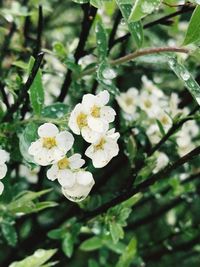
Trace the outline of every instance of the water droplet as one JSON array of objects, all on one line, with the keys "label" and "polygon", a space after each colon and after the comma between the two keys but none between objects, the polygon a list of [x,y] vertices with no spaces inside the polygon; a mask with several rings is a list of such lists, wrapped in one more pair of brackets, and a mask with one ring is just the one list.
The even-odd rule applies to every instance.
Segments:
[{"label": "water droplet", "polygon": [[105,68],[102,73],[102,76],[106,79],[110,80],[115,78],[116,77],[116,73],[113,69],[109,68]]},{"label": "water droplet", "polygon": [[122,18],[120,23],[121,25],[125,25],[126,23],[125,19]]},{"label": "water droplet", "polygon": [[142,12],[146,14],[147,14],[151,13],[154,9],[154,5],[152,3],[148,3],[147,1],[145,2],[141,5]]},{"label": "water droplet", "polygon": [[190,74],[186,71],[182,72],[181,71],[180,75],[183,80],[186,81],[190,78]]},{"label": "water droplet", "polygon": [[170,67],[174,67],[176,63],[176,61],[175,60],[171,58],[171,60],[170,58],[168,62],[170,66]]}]

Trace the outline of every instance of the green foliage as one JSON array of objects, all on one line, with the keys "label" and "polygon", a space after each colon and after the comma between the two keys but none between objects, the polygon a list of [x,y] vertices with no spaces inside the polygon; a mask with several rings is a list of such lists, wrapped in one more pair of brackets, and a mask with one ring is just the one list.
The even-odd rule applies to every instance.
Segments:
[{"label": "green foliage", "polygon": [[194,11],[193,13],[190,21],[189,24],[185,38],[183,45],[187,45],[193,43],[200,40],[200,34],[198,29],[200,25],[200,6],[197,6]]},{"label": "green foliage", "polygon": [[137,241],[135,237],[133,237],[125,249],[124,253],[122,255],[119,259],[119,260],[116,265],[116,267],[129,267],[134,259],[135,255],[136,257],[137,249]]},{"label": "green foliage", "polygon": [[29,256],[23,260],[22,261],[14,262],[8,266],[11,267],[28,267],[26,266],[33,267],[38,267],[51,266],[49,265],[42,265],[45,263],[55,254],[57,250],[55,249],[46,250],[42,249],[39,249],[35,251],[33,255]]}]

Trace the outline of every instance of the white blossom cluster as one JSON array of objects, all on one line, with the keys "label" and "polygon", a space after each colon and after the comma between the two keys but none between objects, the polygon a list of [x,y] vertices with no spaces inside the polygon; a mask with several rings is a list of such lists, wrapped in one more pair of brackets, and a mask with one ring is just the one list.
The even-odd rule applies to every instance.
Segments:
[{"label": "white blossom cluster", "polygon": [[[89,193],[94,184],[93,174],[81,167],[85,164],[85,161],[80,154],[76,153],[71,155],[70,151],[73,147],[74,141],[74,137],[70,132],[65,130],[60,132],[56,125],[49,123],[45,123],[38,128],[38,133],[39,139],[31,144],[28,150],[29,154],[33,156],[35,163],[44,166],[52,165],[47,172],[47,178],[53,181],[57,180],[61,186],[63,194],[71,201],[82,201]],[[77,104],[70,115],[68,127],[72,130],[72,132],[83,137],[90,144],[85,153],[85,155],[91,159],[95,168],[101,168],[107,165],[111,159],[117,155],[119,151],[117,141],[119,137],[119,133],[115,133],[115,129],[109,129],[109,124],[114,121],[115,115],[115,111],[110,107],[106,105],[109,101],[109,94],[107,91],[103,91],[96,95],[88,94],[84,95],[81,103]]]},{"label": "white blossom cluster", "polygon": [[[8,160],[9,162],[10,155],[9,157],[9,153],[2,149],[0,149],[0,180],[4,178],[6,176],[7,170],[7,165],[5,164]],[[4,188],[4,184],[0,181],[0,196],[3,192]]]},{"label": "white blossom cluster", "polygon": [[[135,88],[131,88],[126,92],[121,94],[116,98],[119,105],[123,111],[124,116],[127,121],[133,121],[138,120],[146,129],[146,133],[150,140],[152,144],[156,144],[161,139],[162,135],[157,122],[158,120],[166,133],[171,128],[173,121],[173,119],[176,115],[181,114],[185,115],[189,114],[189,110],[187,108],[181,109],[178,108],[179,100],[177,93],[173,93],[169,96],[165,94],[151,81],[144,75],[142,78],[142,86],[141,91]],[[177,146],[177,151],[180,156],[182,156],[187,153],[194,148],[193,139],[198,134],[199,130],[198,126],[195,121],[189,121],[184,124],[182,128],[176,135]],[[166,154],[162,153],[158,155],[156,171],[158,171],[158,165],[163,167],[167,164],[169,160]],[[141,118],[142,111],[146,115]]]}]

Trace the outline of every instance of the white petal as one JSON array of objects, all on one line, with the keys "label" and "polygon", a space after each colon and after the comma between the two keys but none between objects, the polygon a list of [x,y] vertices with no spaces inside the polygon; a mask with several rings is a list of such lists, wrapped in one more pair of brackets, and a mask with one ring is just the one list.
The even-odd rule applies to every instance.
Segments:
[{"label": "white petal", "polygon": [[52,137],[56,136],[59,132],[58,128],[56,127],[57,126],[51,123],[45,123],[39,127],[38,130],[38,135],[41,137]]},{"label": "white petal", "polygon": [[75,154],[69,158],[70,166],[71,169],[78,169],[82,167],[85,163],[85,160],[81,159],[81,155],[79,154]]},{"label": "white petal", "polygon": [[115,118],[116,114],[115,110],[112,108],[108,106],[103,106],[105,107],[102,107],[100,112],[101,116],[101,118],[109,122],[113,122]]},{"label": "white petal", "polygon": [[66,153],[68,151],[72,148],[74,142],[74,138],[72,134],[67,131],[63,131],[61,132],[56,136],[56,140],[57,146],[58,148]]},{"label": "white petal", "polygon": [[80,129],[77,123],[77,118],[80,113],[85,113],[85,111],[82,104],[77,104],[71,113],[70,116],[68,125],[71,130],[76,134],[79,135],[80,133]]},{"label": "white petal", "polygon": [[43,146],[42,145],[42,140],[40,139],[36,141],[31,143],[30,148],[29,146],[28,153],[31,155],[35,155],[39,153],[40,153],[41,150]]},{"label": "white petal", "polygon": [[108,160],[108,154],[103,150],[99,150],[95,152],[94,153],[94,149],[93,152],[91,147],[90,147],[86,150],[85,154],[87,154],[85,155],[92,159],[92,162],[95,168],[101,168],[107,165],[110,160],[109,158]]},{"label": "white petal", "polygon": [[0,196],[3,192],[4,189],[4,185],[1,181],[0,183]]},{"label": "white petal", "polygon": [[0,149],[0,164],[2,164],[6,162],[7,160],[8,162],[10,157],[8,152],[2,149]]},{"label": "white petal", "polygon": [[90,112],[91,108],[96,104],[96,96],[95,96],[91,94],[87,94],[83,96],[82,103],[84,107],[87,112]]},{"label": "white petal", "polygon": [[107,104],[109,101],[110,96],[108,91],[105,90],[101,92],[96,96],[97,98],[97,103],[100,105],[98,106],[103,106]]},{"label": "white petal", "polygon": [[1,164],[0,167],[0,179],[3,179],[5,176],[7,172],[7,168],[6,164]]},{"label": "white petal", "polygon": [[86,186],[91,185],[89,184],[94,183],[94,181],[93,177],[91,173],[87,171],[80,171],[76,173],[76,179],[78,183],[78,184]]},{"label": "white petal", "polygon": [[88,126],[94,131],[101,133],[105,131],[106,128],[107,130],[108,126],[108,122],[100,118],[95,118],[91,116],[88,116]]},{"label": "white petal", "polygon": [[56,180],[58,175],[58,171],[59,171],[57,164],[53,164],[55,165],[52,165],[50,169],[48,169],[47,174],[47,178],[52,181]]},{"label": "white petal", "polygon": [[86,142],[87,141],[89,143],[93,143],[97,141],[99,139],[100,135],[100,133],[93,131],[91,128],[87,127],[83,127],[81,131],[82,136]]},{"label": "white petal", "polygon": [[58,177],[58,181],[62,187],[66,188],[70,188],[74,185],[75,181],[75,174],[71,171],[67,169],[63,169],[65,170],[59,170]]},{"label": "white petal", "polygon": [[34,161],[38,164],[42,166],[46,166],[50,164],[49,160],[48,159],[48,150],[44,148],[43,147],[40,151],[40,153],[35,154],[34,157]]}]

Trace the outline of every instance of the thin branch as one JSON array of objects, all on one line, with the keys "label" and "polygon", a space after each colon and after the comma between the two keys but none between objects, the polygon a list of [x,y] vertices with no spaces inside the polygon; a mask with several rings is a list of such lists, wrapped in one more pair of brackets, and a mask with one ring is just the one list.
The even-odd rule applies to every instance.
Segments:
[{"label": "thin branch", "polygon": [[199,146],[193,150],[192,151],[176,161],[172,164],[170,164],[162,170],[159,172],[153,175],[148,179],[140,183],[131,189],[130,188],[123,191],[121,194],[114,198],[110,201],[106,203],[94,210],[86,213],[85,215],[81,216],[79,220],[84,221],[92,218],[107,211],[108,209],[117,205],[123,202],[138,193],[146,191],[147,189],[157,181],[159,181],[162,177],[162,180],[168,176],[171,172],[179,167],[192,160],[197,156],[200,154],[200,146]]},{"label": "thin branch", "polygon": [[26,82],[23,87],[20,91],[19,96],[18,94],[18,98],[16,101],[10,108],[7,112],[5,116],[3,117],[1,122],[4,122],[9,121],[13,114],[17,111],[21,104],[23,104],[26,99],[28,96],[28,91],[31,86],[33,82],[41,64],[44,54],[42,51],[41,53],[39,53],[34,63],[33,67],[29,76]]},{"label": "thin branch", "polygon": [[[146,24],[145,24],[143,28],[146,29],[159,24],[166,24],[166,22],[170,20],[170,19],[183,14],[186,13],[190,12],[194,10],[194,7],[188,7],[188,5],[185,5],[179,10],[175,12],[165,16],[161,18]],[[120,37],[113,42],[113,46],[128,39],[131,36],[129,32],[128,34],[124,35],[125,36]]]},{"label": "thin branch", "polygon": [[[124,56],[117,59],[113,60],[110,61],[110,65],[114,66],[126,63],[135,59],[142,56],[153,54],[157,54],[165,52],[173,52],[189,54],[189,50],[185,48],[171,47],[159,47],[157,48],[148,48],[140,50],[134,52]],[[95,67],[87,70],[82,73],[79,78],[83,77],[81,76],[89,75],[95,72],[96,70],[96,68]]]},{"label": "thin branch", "polygon": [[36,46],[34,50],[34,53],[33,54],[35,58],[36,58],[38,54],[41,50],[42,40],[43,22],[43,10],[41,5],[39,5],[38,14],[38,20],[37,35]]},{"label": "thin branch", "polygon": [[[84,50],[89,33],[93,23],[94,19],[96,15],[97,10],[95,7],[91,6],[88,4],[83,4],[82,6],[84,13],[84,15],[82,23],[82,27],[78,45],[77,47],[74,56],[76,64],[80,58],[85,55],[85,54]],[[59,95],[57,100],[61,102],[63,102],[67,94],[72,81],[72,71],[70,70],[68,70],[61,88],[60,95]]]}]

